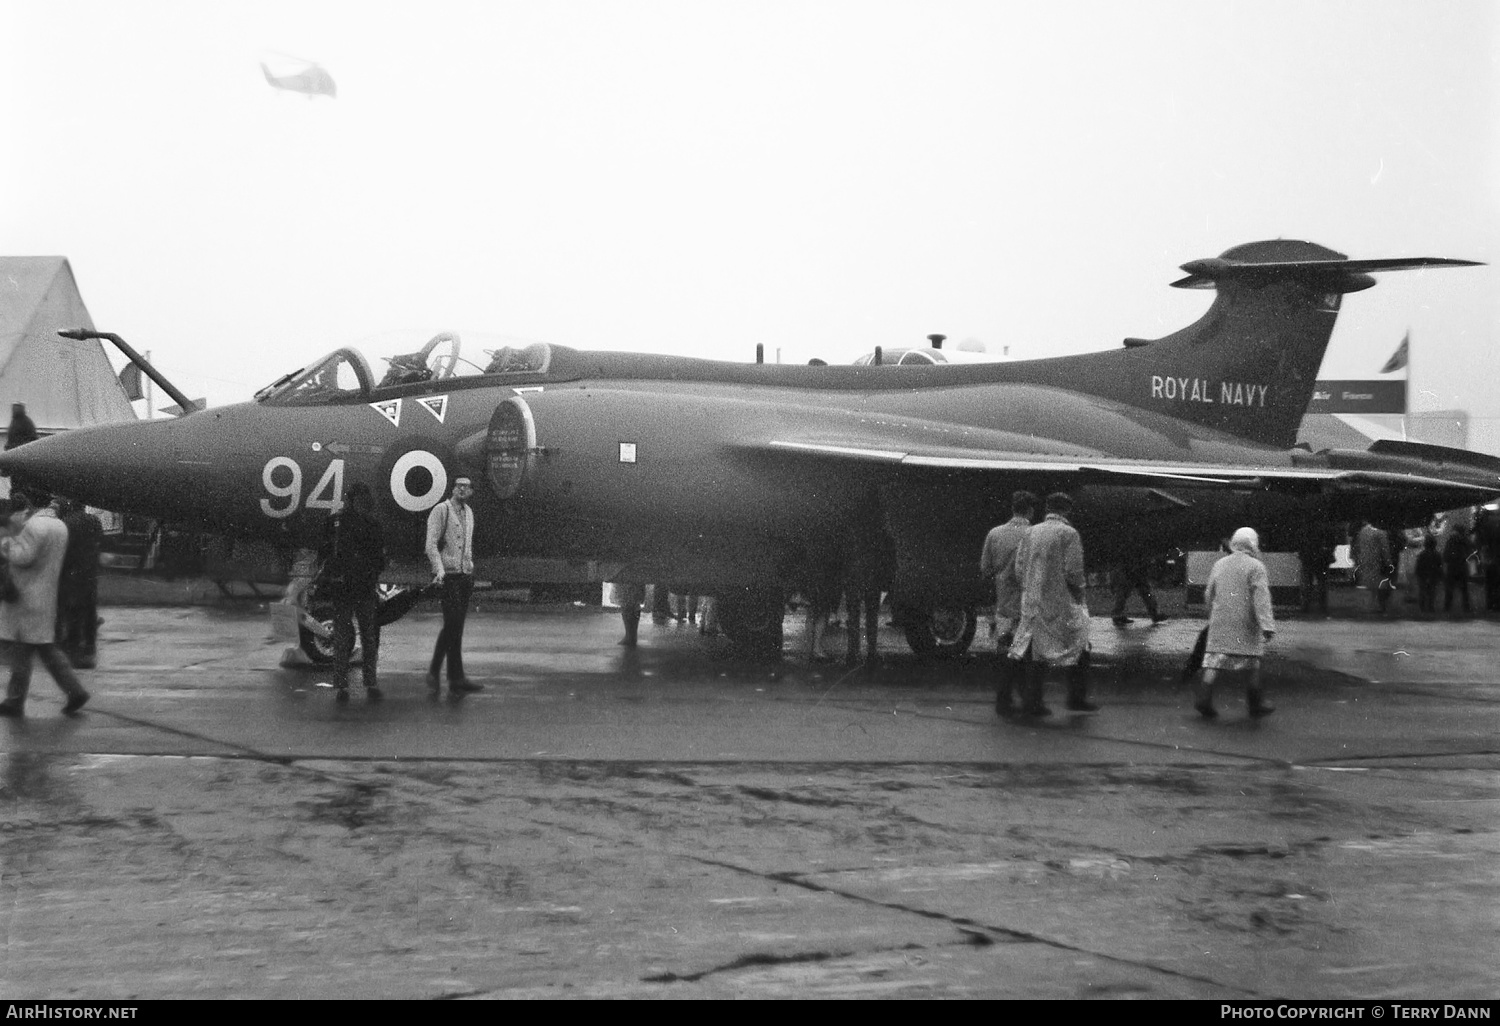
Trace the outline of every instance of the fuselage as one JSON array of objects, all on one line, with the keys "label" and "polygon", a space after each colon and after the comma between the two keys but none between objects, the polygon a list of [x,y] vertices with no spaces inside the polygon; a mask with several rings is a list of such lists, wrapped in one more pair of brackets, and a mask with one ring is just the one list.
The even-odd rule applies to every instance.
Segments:
[{"label": "fuselage", "polygon": [[[980,595],[976,558],[986,530],[1004,517],[1011,491],[1069,489],[1090,560],[1104,563],[1137,551],[1214,544],[1240,526],[1256,524],[1270,547],[1295,548],[1299,526],[1310,518],[1366,515],[1375,504],[1389,520],[1415,521],[1455,500],[1439,491],[1366,490],[1345,500],[1325,492],[1200,487],[1189,481],[1151,485],[1087,480],[1055,470],[1057,459],[1109,461],[1111,466],[1328,467],[1342,463],[1392,466],[1361,453],[1316,454],[1261,445],[1164,413],[1043,383],[997,380],[992,367],[782,368],[552,349],[544,369],[322,392],[307,386],[173,420],[82,429],[5,454],[3,465],[27,480],[98,506],[298,546],[314,543],[343,494],[357,480],[372,486],[396,558],[419,558],[427,514],[461,473],[475,479],[476,553],[502,577],[547,579],[551,563],[606,579],[669,580],[702,592],[742,585],[794,586],[818,572],[850,523],[867,523],[873,505],[895,543],[897,587],[914,596]],[[973,453],[1007,453],[1013,465],[1004,472],[964,464]],[[913,467],[894,457],[905,451],[954,456],[949,465]]]}]

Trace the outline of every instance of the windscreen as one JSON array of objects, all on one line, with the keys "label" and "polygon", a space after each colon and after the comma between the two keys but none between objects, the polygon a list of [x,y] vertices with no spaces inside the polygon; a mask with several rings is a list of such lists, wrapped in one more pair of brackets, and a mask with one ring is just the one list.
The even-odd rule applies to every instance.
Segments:
[{"label": "windscreen", "polygon": [[340,349],[265,389],[258,396],[262,401],[272,404],[304,404],[361,400],[370,392],[370,374],[363,357],[353,350]]}]

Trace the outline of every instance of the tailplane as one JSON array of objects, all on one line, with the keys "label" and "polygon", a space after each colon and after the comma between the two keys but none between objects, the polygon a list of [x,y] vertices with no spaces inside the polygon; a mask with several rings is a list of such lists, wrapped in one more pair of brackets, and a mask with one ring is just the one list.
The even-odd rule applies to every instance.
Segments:
[{"label": "tailplane", "polygon": [[1202,424],[1268,445],[1291,448],[1308,405],[1343,296],[1375,285],[1374,272],[1476,265],[1475,261],[1435,258],[1354,259],[1306,241],[1274,240],[1236,246],[1218,257],[1182,264],[1187,276],[1172,283],[1174,287],[1217,290],[1209,310],[1194,324],[1157,340],[1127,339],[1123,351],[1034,362],[1033,366],[1068,363],[1069,387]]}]

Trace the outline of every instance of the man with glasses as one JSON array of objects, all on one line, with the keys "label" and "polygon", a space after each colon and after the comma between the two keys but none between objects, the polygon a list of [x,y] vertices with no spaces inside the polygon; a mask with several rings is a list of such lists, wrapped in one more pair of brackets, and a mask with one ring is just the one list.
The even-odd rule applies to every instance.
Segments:
[{"label": "man with glasses", "polygon": [[462,637],[473,586],[473,509],[468,505],[473,489],[470,478],[462,476],[455,479],[450,498],[434,507],[428,518],[425,550],[434,573],[434,583],[442,586],[443,627],[436,642],[427,679],[428,687],[435,692],[440,691],[442,667],[446,659],[449,693],[481,691],[483,685],[469,681],[464,673],[462,659]]}]

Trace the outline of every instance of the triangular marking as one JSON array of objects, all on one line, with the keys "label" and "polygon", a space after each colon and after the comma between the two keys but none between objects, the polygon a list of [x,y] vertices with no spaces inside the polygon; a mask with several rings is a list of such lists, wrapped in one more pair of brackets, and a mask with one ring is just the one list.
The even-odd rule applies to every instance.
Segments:
[{"label": "triangular marking", "polygon": [[387,419],[394,426],[399,427],[401,417],[402,399],[396,399],[383,401],[369,404],[373,409]]},{"label": "triangular marking", "polygon": [[448,400],[448,395],[425,397],[416,399],[417,404],[421,406],[434,416],[441,425],[444,421]]}]

